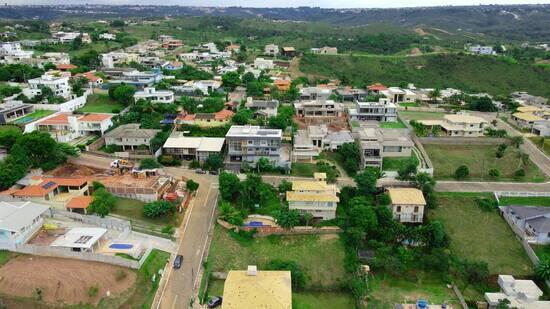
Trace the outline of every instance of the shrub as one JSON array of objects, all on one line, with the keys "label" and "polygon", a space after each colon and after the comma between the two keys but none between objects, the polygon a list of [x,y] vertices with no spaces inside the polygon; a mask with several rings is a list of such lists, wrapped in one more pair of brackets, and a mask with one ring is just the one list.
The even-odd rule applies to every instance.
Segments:
[{"label": "shrub", "polygon": [[180,166],[182,161],[170,155],[162,155],[158,158],[158,162],[163,165],[166,166]]},{"label": "shrub", "polygon": [[389,195],[390,194],[384,193],[379,195],[378,194],[377,199],[378,205],[385,206],[391,204],[391,199]]},{"label": "shrub", "polygon": [[113,109],[112,108],[112,113],[117,114],[121,112],[121,110],[117,108]]},{"label": "shrub", "polygon": [[199,188],[199,184],[191,179],[188,179],[186,183],[186,187],[189,192],[194,192]]},{"label": "shrub", "polygon": [[499,170],[497,169],[490,169],[489,172],[489,176],[496,178],[500,177],[501,174]]},{"label": "shrub", "polygon": [[99,289],[97,286],[90,286],[87,291],[87,293],[88,297],[92,298],[98,295]]},{"label": "shrub", "polygon": [[199,161],[197,160],[192,160],[190,164],[190,168],[200,168],[201,166]]},{"label": "shrub", "polygon": [[161,233],[167,234],[171,235],[174,234],[175,230],[174,226],[170,225],[168,225],[164,226],[161,230]]},{"label": "shrub", "polygon": [[458,179],[462,179],[466,178],[469,174],[469,170],[467,166],[463,165],[462,165],[458,167],[455,172],[455,178]]},{"label": "shrub", "polygon": [[296,262],[292,261],[275,259],[270,261],[266,266],[266,270],[286,270],[291,272],[292,282],[292,287],[296,289],[300,289],[305,287],[306,281],[306,276],[304,272],[301,268]]},{"label": "shrub", "polygon": [[120,281],[124,280],[127,276],[127,273],[124,271],[120,269],[116,271],[115,275],[115,279],[117,282]]},{"label": "shrub", "polygon": [[480,208],[484,211],[488,211],[487,212],[495,210],[498,206],[496,201],[490,199],[484,198],[476,198],[475,201]]},{"label": "shrub", "polygon": [[143,169],[152,169],[159,168],[160,166],[160,164],[153,158],[145,158],[147,159],[142,159],[140,162],[140,168]]},{"label": "shrub", "polygon": [[144,205],[143,211],[145,216],[150,218],[154,218],[170,213],[174,212],[177,208],[172,204],[166,201],[161,200],[159,201],[151,202]]},{"label": "shrub", "polygon": [[514,174],[517,177],[524,177],[526,174],[524,169],[518,169],[520,170],[516,170]]}]

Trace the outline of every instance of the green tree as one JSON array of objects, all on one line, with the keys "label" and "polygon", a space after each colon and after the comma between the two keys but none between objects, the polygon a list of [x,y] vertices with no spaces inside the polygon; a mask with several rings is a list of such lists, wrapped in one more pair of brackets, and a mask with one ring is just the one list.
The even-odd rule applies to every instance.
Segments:
[{"label": "green tree", "polygon": [[145,158],[140,161],[140,169],[155,169],[160,167],[160,165],[155,158]]},{"label": "green tree", "polygon": [[136,91],[136,88],[130,85],[122,84],[121,85],[115,86],[115,87],[112,91],[112,97],[111,94],[111,90],[109,93],[112,99],[113,99],[125,105],[130,105],[134,101],[133,97]]},{"label": "green tree", "polygon": [[344,143],[337,151],[343,161],[343,167],[349,175],[355,175],[360,168],[361,160],[360,149],[356,143]]},{"label": "green tree", "polygon": [[417,172],[418,161],[415,157],[411,157],[405,161],[401,163],[400,167],[398,169],[398,179],[403,180],[411,180]]},{"label": "green tree", "polygon": [[305,273],[299,265],[295,261],[285,260],[276,259],[269,261],[266,266],[266,270],[271,270],[290,271],[292,280],[292,288],[299,290],[304,288],[306,284],[307,278]]},{"label": "green tree", "polygon": [[111,210],[115,207],[116,203],[116,198],[109,192],[104,188],[98,188],[93,194],[93,199],[89,206],[90,212],[98,215],[102,218],[109,214]]},{"label": "green tree", "polygon": [[432,101],[433,104],[437,103],[437,99],[440,97],[441,93],[440,89],[436,88],[434,90],[430,91],[429,96]]},{"label": "green tree", "polygon": [[517,148],[519,148],[521,144],[525,143],[524,142],[524,140],[522,136],[514,136],[510,138],[510,140],[511,144]]},{"label": "green tree", "polygon": [[165,215],[169,213],[173,213],[176,209],[176,207],[172,204],[168,202],[163,200],[158,200],[160,201],[156,201],[145,204],[143,208],[143,212],[146,217],[152,218],[156,218]]},{"label": "green tree", "polygon": [[549,257],[544,259],[540,260],[538,264],[535,267],[535,273],[538,278],[542,280],[550,280],[550,261]]},{"label": "green tree", "polygon": [[455,172],[455,178],[458,179],[463,179],[469,176],[469,170],[467,166],[463,165],[462,165],[458,167]]},{"label": "green tree", "polygon": [[9,152],[18,139],[23,135],[20,129],[16,127],[11,127],[7,126],[1,130],[0,131],[0,145],[6,148],[8,152]]},{"label": "green tree", "polygon": [[378,170],[374,168],[366,168],[364,171],[356,175],[354,179],[357,185],[358,192],[363,195],[369,195],[373,194],[377,191],[376,184],[380,174]]},{"label": "green tree", "polygon": [[230,91],[233,91],[240,83],[241,82],[239,73],[237,72],[229,72],[222,75],[222,83],[224,88]]},{"label": "green tree", "polygon": [[496,169],[490,169],[489,172],[489,176],[496,178],[500,177],[501,173],[500,174],[500,170]]},{"label": "green tree", "polygon": [[232,120],[233,123],[239,125],[244,125],[248,124],[253,115],[253,113],[250,109],[244,108],[242,108],[238,110],[238,112],[233,115]]},{"label": "green tree", "polygon": [[239,192],[240,186],[240,181],[237,175],[230,172],[222,171],[219,176],[219,188],[222,199],[228,201],[232,201],[237,193]]},{"label": "green tree", "polygon": [[206,159],[204,163],[203,168],[212,171],[216,171],[222,168],[224,164],[224,159],[222,155],[220,154],[210,154],[208,158]]},{"label": "green tree", "polygon": [[191,179],[189,179],[188,181],[187,179],[186,186],[187,190],[192,193],[193,192],[197,191],[197,190],[199,187],[199,183],[196,182]]},{"label": "green tree", "polygon": [[291,182],[286,180],[287,179],[283,179],[279,185],[278,187],[278,191],[283,194],[287,192],[292,190],[292,184]]},{"label": "green tree", "polygon": [[243,216],[241,212],[230,204],[229,202],[225,201],[221,201],[219,205],[219,218],[227,222],[236,226],[242,226],[243,224]]},{"label": "green tree", "polygon": [[291,228],[299,224],[300,220],[300,213],[296,210],[291,210],[287,207],[282,207],[281,209],[276,212],[274,217],[276,220],[277,224],[284,228],[290,229]]}]

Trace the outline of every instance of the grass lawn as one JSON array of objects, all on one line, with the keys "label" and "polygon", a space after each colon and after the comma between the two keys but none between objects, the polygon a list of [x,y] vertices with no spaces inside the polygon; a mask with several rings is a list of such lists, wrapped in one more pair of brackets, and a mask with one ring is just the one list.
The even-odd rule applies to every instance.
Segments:
[{"label": "grass lawn", "polygon": [[124,109],[124,105],[121,104],[109,98],[109,96],[105,94],[94,94],[87,97],[87,101],[85,106],[78,110],[78,111],[86,113],[111,113],[116,110],[120,111]]},{"label": "grass lawn", "polygon": [[[499,215],[496,211],[490,212],[482,211],[475,202],[475,194],[467,194],[463,196],[459,193],[448,194],[444,193],[436,193],[439,206],[436,210],[429,210],[428,217],[432,220],[438,220],[443,223],[450,238],[450,248],[453,253],[462,258],[484,261],[488,263],[488,267],[491,274],[507,274],[523,276],[532,274],[532,265],[521,245],[508,225]],[[487,194],[481,194],[480,197],[487,197]]]},{"label": "grass lawn", "polygon": [[208,268],[214,271],[245,270],[248,265],[257,265],[260,270],[264,268],[267,263],[273,259],[293,260],[302,267],[307,277],[306,288],[313,288],[336,289],[350,278],[344,267],[344,245],[339,237],[335,235],[321,235],[273,236],[239,241],[232,237],[229,232],[220,226],[216,225],[208,259]]},{"label": "grass lawn", "polygon": [[405,124],[399,120],[395,122],[381,122],[380,124],[380,128],[398,129],[405,128],[406,128]]},{"label": "grass lawn", "polygon": [[25,116],[21,118],[19,118],[11,122],[13,124],[22,124],[31,122],[50,115],[54,113],[55,113],[55,111],[49,110],[35,110],[34,112]]},{"label": "grass lawn", "polygon": [[419,107],[419,104],[415,102],[405,102],[403,103],[399,103],[399,106],[406,107]]},{"label": "grass lawn", "polygon": [[149,218],[143,215],[143,205],[146,203],[136,200],[130,199],[117,197],[117,202],[115,207],[112,213],[116,215],[122,216],[127,218],[130,220],[136,220],[142,223],[146,224],[157,225],[161,227],[165,226],[169,224],[173,226],[178,226],[182,219],[179,213],[172,215],[162,216],[158,218]]},{"label": "grass lawn", "polygon": [[411,111],[407,111],[399,110],[399,115],[405,119],[410,120],[440,120],[444,118],[445,113],[441,112],[431,112]]},{"label": "grass lawn", "polygon": [[[342,171],[339,176],[351,176],[349,175],[348,175],[343,167],[343,160],[341,156],[338,152],[334,151],[324,151],[320,153],[319,159],[329,161],[338,166],[339,170],[340,171]],[[344,173],[344,175],[341,174]]]},{"label": "grass lawn", "polygon": [[315,163],[303,163],[297,162],[292,164],[291,170],[291,174],[292,176],[303,177],[313,177],[313,173],[317,171],[317,168]]},{"label": "grass lawn", "polygon": [[410,157],[384,157],[383,160],[383,165],[382,169],[385,171],[397,171],[401,166],[401,165],[412,157],[416,159],[418,162],[418,159],[415,154],[414,152],[413,152]]},{"label": "grass lawn", "polygon": [[420,298],[427,299],[430,304],[441,304],[445,302],[454,305],[458,308],[459,302],[452,289],[447,288],[446,282],[430,274],[422,271],[412,275],[406,274],[397,278],[387,275],[380,274],[373,276],[370,282],[372,290],[370,304],[376,308],[391,308],[396,303],[414,303]]},{"label": "grass lawn", "polygon": [[499,200],[499,205],[503,206],[508,205],[516,205],[537,206],[546,206],[550,207],[550,197],[500,197]]},{"label": "grass lawn", "polygon": [[[461,165],[465,165],[469,168],[470,176],[464,180],[475,181],[504,181],[537,182],[543,182],[545,178],[544,174],[529,160],[526,165],[520,164],[520,159],[518,156],[519,150],[512,146],[510,146],[506,149],[505,154],[502,158],[497,159],[495,154],[499,145],[455,145],[433,144],[426,144],[424,146],[434,166],[434,175],[436,179],[454,179],[454,174],[457,168]],[[492,177],[488,175],[490,169],[496,169],[500,171],[501,176],[497,178]],[[525,169],[525,177],[514,177],[515,171],[521,168]]]},{"label": "grass lawn", "polygon": [[6,250],[0,250],[0,267],[9,261],[14,255],[15,254],[11,252]]},{"label": "grass lawn", "polygon": [[530,137],[529,139],[542,151],[547,155],[550,156],[550,138],[546,138],[544,141],[544,147],[541,146],[543,146],[541,143],[542,138],[540,137]]},{"label": "grass lawn", "polygon": [[542,260],[546,259],[550,259],[550,245],[531,245],[531,246],[535,252],[538,258]]}]

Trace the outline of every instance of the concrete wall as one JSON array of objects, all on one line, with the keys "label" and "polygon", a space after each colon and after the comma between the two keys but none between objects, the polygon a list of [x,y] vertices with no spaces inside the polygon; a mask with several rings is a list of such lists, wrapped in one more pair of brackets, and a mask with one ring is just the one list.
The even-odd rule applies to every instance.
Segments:
[{"label": "concrete wall", "polygon": [[499,138],[481,137],[477,138],[473,137],[421,137],[417,139],[423,144],[434,144],[457,145],[490,145],[509,144],[510,142],[507,138]]},{"label": "concrete wall", "polygon": [[36,109],[49,110],[61,112],[70,112],[78,109],[82,107],[86,104],[87,96],[93,92],[87,89],[83,96],[70,100],[64,103],[58,104],[30,104]]},{"label": "concrete wall", "polygon": [[131,224],[129,221],[113,218],[102,218],[95,215],[82,215],[77,213],[61,210],[55,209],[51,209],[51,217],[58,219],[69,220],[80,222],[86,224],[94,225],[100,227],[113,230],[116,230],[129,233],[131,230]]}]

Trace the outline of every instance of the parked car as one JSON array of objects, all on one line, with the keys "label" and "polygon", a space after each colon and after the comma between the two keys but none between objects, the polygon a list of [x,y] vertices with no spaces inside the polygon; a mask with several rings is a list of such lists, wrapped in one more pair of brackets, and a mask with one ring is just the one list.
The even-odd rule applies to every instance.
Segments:
[{"label": "parked car", "polygon": [[195,173],[200,174],[206,174],[207,172],[201,169],[197,169],[196,168]]},{"label": "parked car", "polygon": [[211,170],[213,171],[209,171],[209,174],[213,175],[217,175],[220,173],[216,170]]},{"label": "parked car", "polygon": [[214,296],[209,300],[207,304],[208,308],[215,308],[221,305],[223,300],[224,299],[220,296]]},{"label": "parked car", "polygon": [[181,268],[181,267],[183,263],[183,256],[181,255],[177,255],[174,261],[173,267],[174,269],[178,269]]}]

